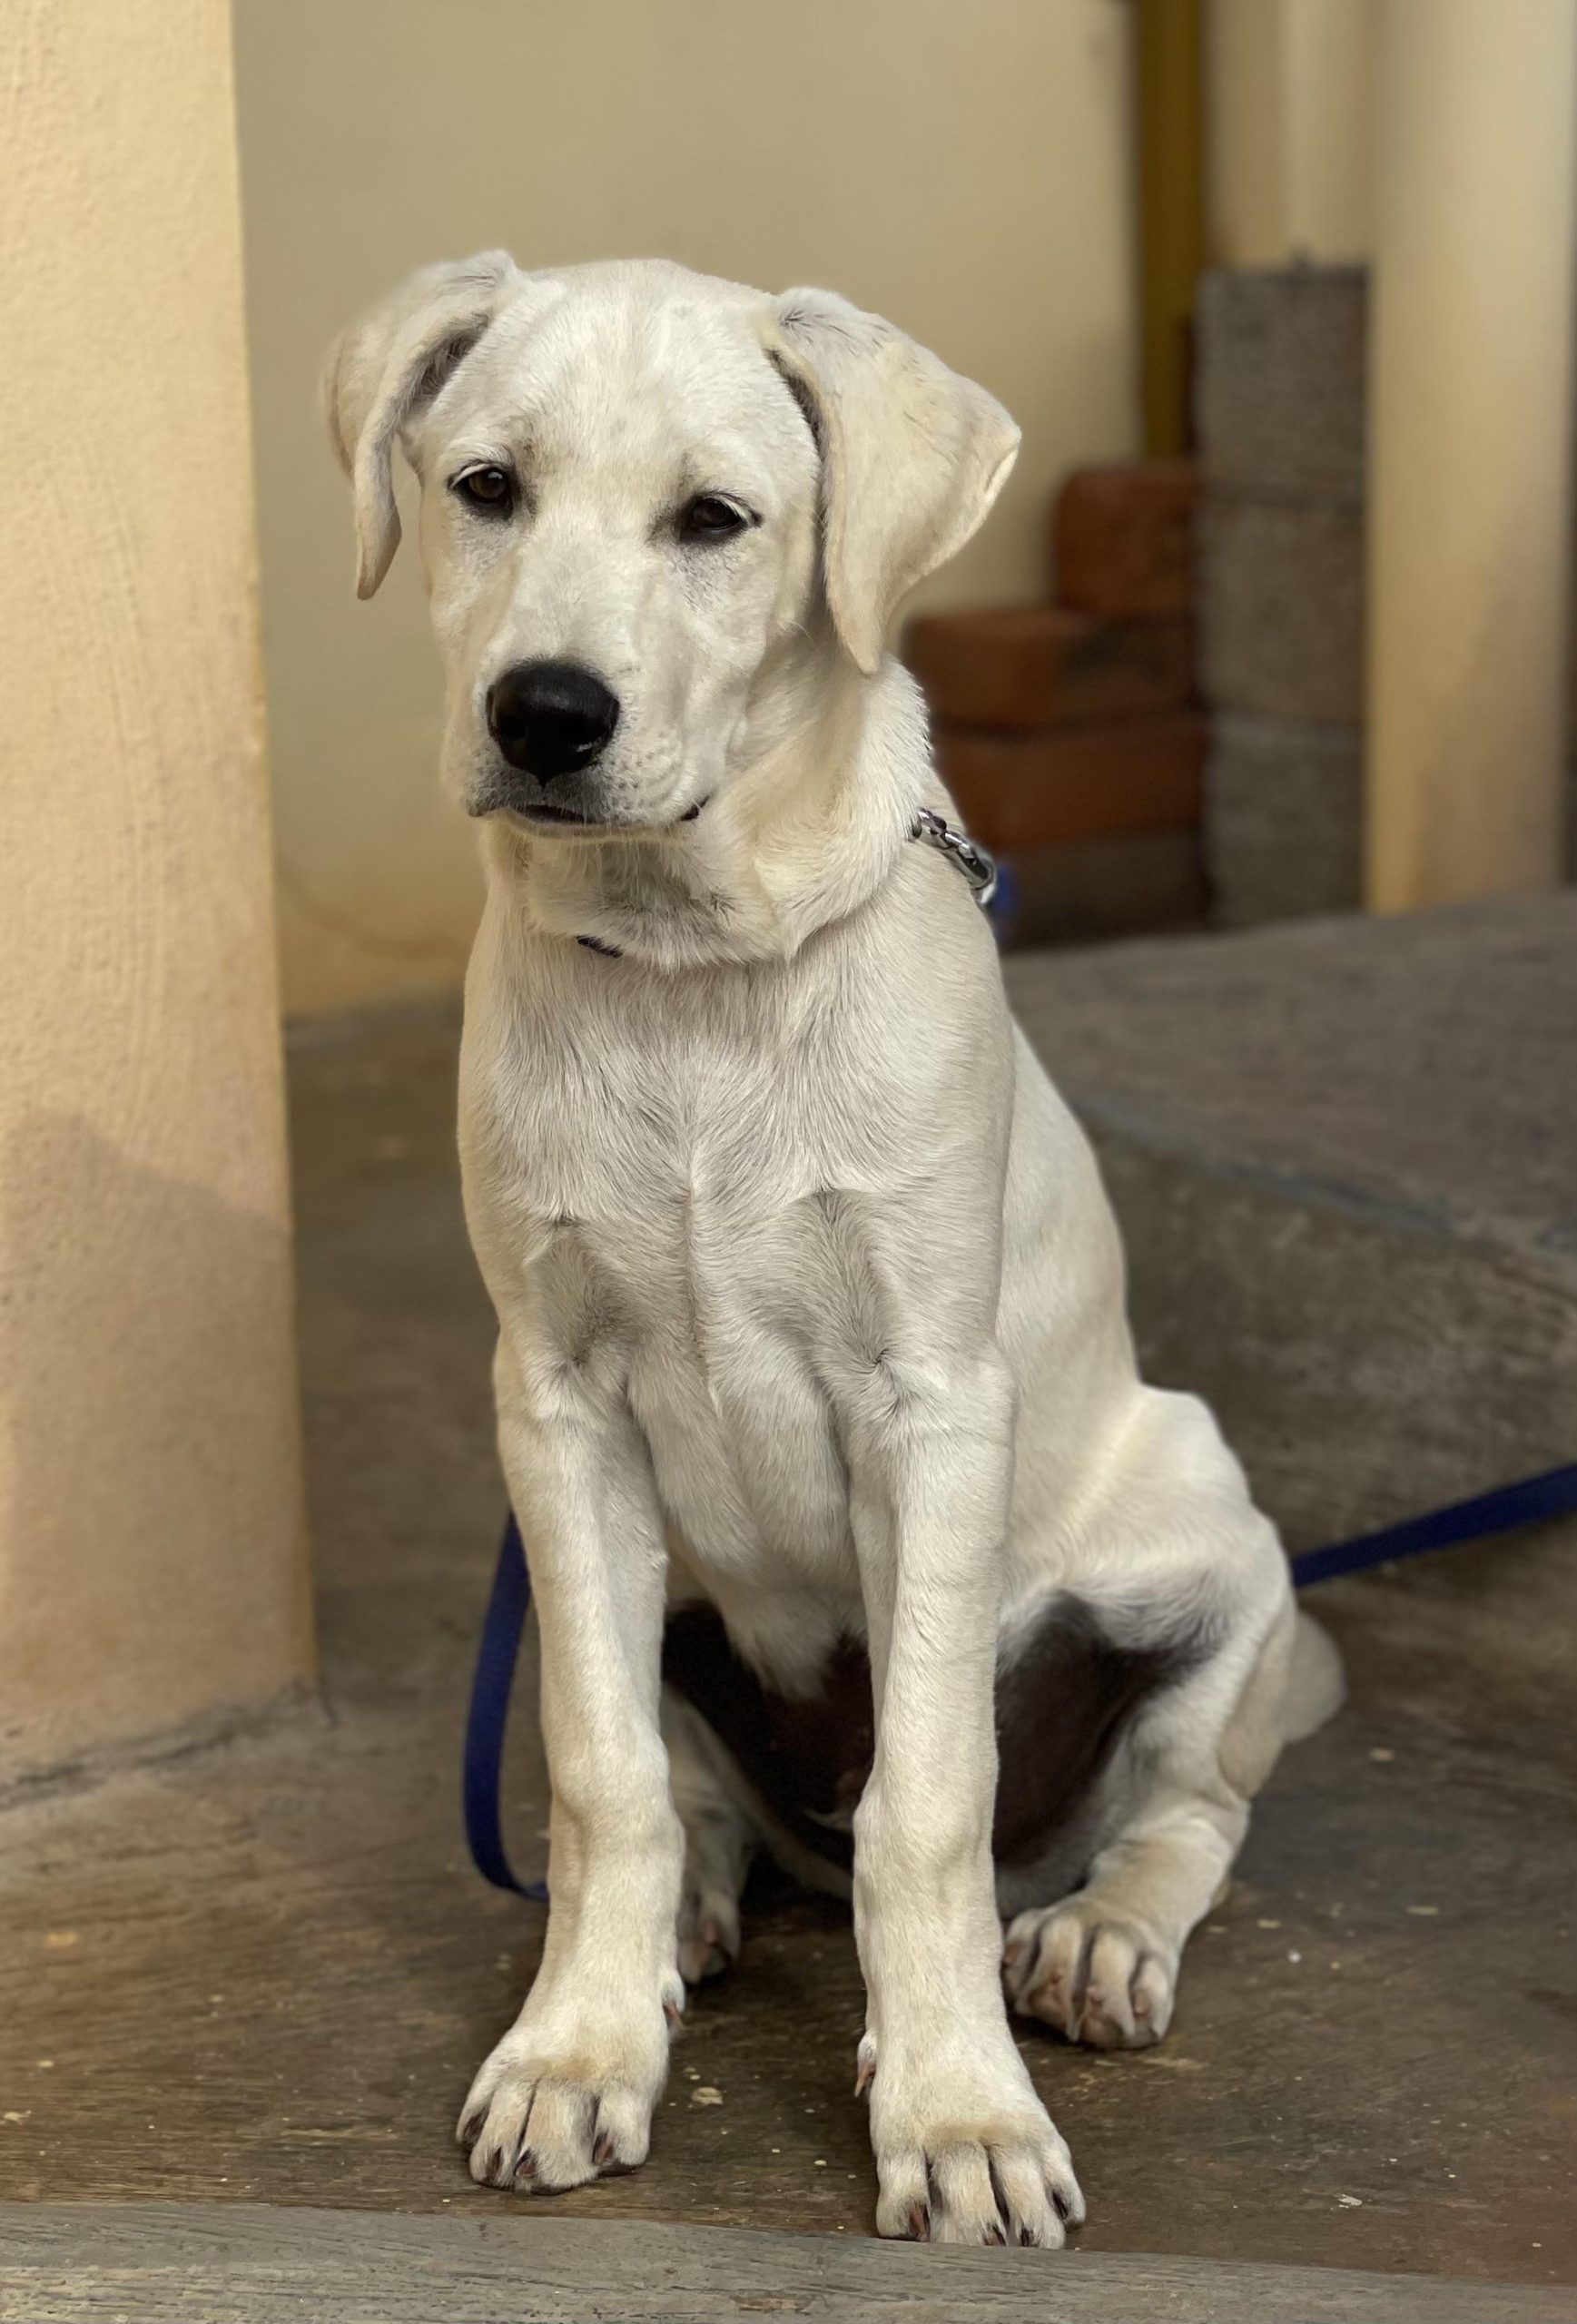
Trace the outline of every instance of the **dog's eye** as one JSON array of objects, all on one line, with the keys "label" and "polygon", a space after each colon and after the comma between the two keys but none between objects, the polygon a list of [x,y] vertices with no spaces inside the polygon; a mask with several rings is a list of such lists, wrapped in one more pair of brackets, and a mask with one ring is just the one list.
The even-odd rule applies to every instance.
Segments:
[{"label": "dog's eye", "polygon": [[750,512],[719,494],[703,494],[694,498],[682,512],[679,526],[681,539],[697,542],[724,540],[738,535],[756,521]]},{"label": "dog's eye", "polygon": [[492,516],[508,514],[513,503],[514,490],[513,479],[507,470],[496,466],[486,466],[463,472],[452,479],[451,488],[462,500],[482,512]]}]

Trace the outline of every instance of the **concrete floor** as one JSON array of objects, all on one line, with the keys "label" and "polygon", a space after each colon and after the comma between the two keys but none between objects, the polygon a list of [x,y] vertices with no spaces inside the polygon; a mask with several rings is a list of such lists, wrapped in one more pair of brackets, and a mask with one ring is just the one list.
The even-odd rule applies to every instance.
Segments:
[{"label": "concrete floor", "polygon": [[[498,2216],[512,2199],[472,2188],[449,2132],[472,2067],[519,2004],[539,1944],[541,1913],[485,1889],[464,1859],[456,1793],[465,1693],[501,1506],[488,1406],[490,1318],[466,1248],[451,1154],[455,1019],[445,1011],[392,1015],[300,1039],[293,1054],[304,1380],[326,1705],[215,1749],[39,1795],[0,1817],[0,2201],[186,2199]],[[1503,1624],[1486,1651],[1451,1606],[1356,1583],[1321,1593],[1352,1669],[1353,1705],[1321,1738],[1288,1755],[1262,1803],[1231,1896],[1194,1942],[1173,2034],[1153,2053],[1101,2059],[1023,2028],[1022,2049],[1075,2154],[1091,2210],[1080,2247],[1547,2283],[1577,2279],[1577,1981],[1572,1974],[1577,1748],[1569,1693],[1546,1656],[1517,1661]],[[557,2215],[870,2232],[872,2191],[862,2109],[850,2094],[862,2003],[849,1926],[840,1911],[764,1883],[738,1974],[695,1999],[645,2170],[542,2206]],[[509,1794],[517,1863],[535,1866],[545,1810],[523,1693]]]}]

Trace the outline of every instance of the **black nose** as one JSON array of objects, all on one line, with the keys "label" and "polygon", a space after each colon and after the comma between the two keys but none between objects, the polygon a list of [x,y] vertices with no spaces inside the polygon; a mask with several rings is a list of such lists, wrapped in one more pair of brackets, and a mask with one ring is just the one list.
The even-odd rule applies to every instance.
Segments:
[{"label": "black nose", "polygon": [[508,670],[490,686],[486,703],[488,729],[508,763],[544,783],[589,766],[602,753],[616,727],[621,711],[617,696],[588,668],[573,663],[539,660],[517,664]]}]

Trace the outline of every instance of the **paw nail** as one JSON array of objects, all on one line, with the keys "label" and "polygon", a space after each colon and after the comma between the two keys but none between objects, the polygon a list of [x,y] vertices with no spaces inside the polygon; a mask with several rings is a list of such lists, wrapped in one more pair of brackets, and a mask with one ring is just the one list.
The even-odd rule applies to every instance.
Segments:
[{"label": "paw nail", "polygon": [[461,2123],[458,2135],[458,2142],[467,2147],[473,2146],[480,2134],[486,2114],[479,2110],[467,2117]]},{"label": "paw nail", "polygon": [[1000,2224],[993,2222],[986,2229],[984,2241],[989,2245],[1001,2246],[1005,2243],[1004,2233]]},{"label": "paw nail", "polygon": [[1005,1947],[1002,1957],[1005,1965],[1010,1968],[1015,1967],[1023,1957],[1025,1948],[1022,1941],[1013,1941]]},{"label": "paw nail", "polygon": [[606,2133],[600,2133],[594,2143],[592,2157],[594,2164],[600,2168],[611,2161],[614,2153],[613,2142]]},{"label": "paw nail", "polygon": [[523,2149],[516,2163],[512,2176],[516,2181],[534,2178],[538,2171],[537,2160],[529,2149]]},{"label": "paw nail", "polygon": [[1060,2220],[1066,2225],[1070,2216],[1070,2207],[1064,2196],[1055,2189],[1051,2189],[1051,2201]]},{"label": "paw nail", "polygon": [[929,2239],[930,2213],[925,2206],[916,2203],[911,2207],[909,2217],[909,2231],[912,2240],[922,2240]]},{"label": "paw nail", "polygon": [[1034,2245],[1036,2239],[1033,2231],[1028,2225],[1022,2225],[1019,2228],[1017,2240],[1020,2245],[1027,2247]]},{"label": "paw nail", "polygon": [[679,2027],[682,2022],[682,2012],[678,2004],[671,1999],[667,1999],[664,2004],[664,2014],[670,2026],[675,2028]]}]

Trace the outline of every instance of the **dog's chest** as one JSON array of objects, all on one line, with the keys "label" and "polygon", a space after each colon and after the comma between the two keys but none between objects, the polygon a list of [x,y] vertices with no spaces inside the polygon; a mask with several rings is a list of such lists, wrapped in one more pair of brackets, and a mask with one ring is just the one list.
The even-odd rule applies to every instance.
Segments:
[{"label": "dog's chest", "polygon": [[488,1206],[525,1261],[524,1326],[561,1357],[614,1364],[649,1446],[661,1496],[696,1566],[723,1577],[792,1571],[823,1583],[852,1571],[845,1480],[829,1384],[851,1330],[846,1287],[828,1245],[826,1204],[849,1159],[841,1150],[838,1095],[767,1034],[732,1040],[682,1027],[598,1048],[556,1042],[535,1059],[529,1080],[489,1102]]}]

